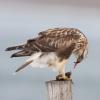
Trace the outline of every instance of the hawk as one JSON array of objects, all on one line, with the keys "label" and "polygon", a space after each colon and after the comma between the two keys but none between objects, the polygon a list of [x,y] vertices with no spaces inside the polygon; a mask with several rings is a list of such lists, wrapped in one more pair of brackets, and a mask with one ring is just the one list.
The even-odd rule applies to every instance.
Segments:
[{"label": "hawk", "polygon": [[74,67],[83,60],[86,56],[88,52],[88,42],[86,37],[79,29],[73,28],[52,28],[54,29],[49,29],[38,33],[38,36],[32,39],[27,40],[27,42],[25,44],[16,46],[8,47],[6,50],[6,51],[19,50],[19,51],[11,55],[11,59],[13,57],[17,57],[30,56],[30,58],[14,72],[17,72],[24,68],[28,65],[32,65],[32,67],[45,67],[47,66],[51,68],[56,69],[59,73],[59,79],[68,79],[68,78],[65,74],[65,69],[64,65],[65,65],[72,54],[74,54],[76,58],[75,66]]}]

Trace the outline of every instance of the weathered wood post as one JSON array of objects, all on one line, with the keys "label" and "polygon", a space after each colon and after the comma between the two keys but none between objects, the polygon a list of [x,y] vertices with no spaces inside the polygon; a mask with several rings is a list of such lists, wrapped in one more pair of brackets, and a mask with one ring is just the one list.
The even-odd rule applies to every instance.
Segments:
[{"label": "weathered wood post", "polygon": [[72,81],[56,81],[52,80],[54,81],[47,81],[46,84],[47,89],[48,93],[49,100],[72,100]]}]

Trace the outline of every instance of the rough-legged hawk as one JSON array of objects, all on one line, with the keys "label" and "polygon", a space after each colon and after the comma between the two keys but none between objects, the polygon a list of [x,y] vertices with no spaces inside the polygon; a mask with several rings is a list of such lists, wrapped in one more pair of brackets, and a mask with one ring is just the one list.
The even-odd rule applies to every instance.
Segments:
[{"label": "rough-legged hawk", "polygon": [[61,79],[65,79],[67,78],[65,74],[65,70],[64,66],[67,61],[72,54],[75,54],[76,58],[75,66],[83,60],[87,54],[88,50],[87,45],[88,47],[88,42],[86,37],[85,36],[80,30],[73,28],[55,28],[53,29],[49,29],[45,31],[40,32],[36,38],[30,39],[26,41],[28,42],[22,45],[21,45],[10,47],[7,48],[6,51],[16,50],[20,50],[16,53],[12,54],[11,58],[12,57],[15,57],[30,56],[30,57],[23,65],[19,67],[16,71],[17,72],[22,69],[26,67],[26,66],[30,64],[31,65],[34,67],[46,67],[46,66],[57,69],[59,73],[62,76],[58,77]]}]

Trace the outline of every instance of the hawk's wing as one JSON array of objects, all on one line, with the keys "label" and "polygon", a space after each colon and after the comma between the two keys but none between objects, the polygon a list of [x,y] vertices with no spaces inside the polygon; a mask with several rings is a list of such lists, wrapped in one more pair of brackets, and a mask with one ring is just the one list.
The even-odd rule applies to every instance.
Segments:
[{"label": "hawk's wing", "polygon": [[61,28],[57,28],[53,29],[50,29],[46,31],[40,32],[38,37],[36,39],[32,39],[27,41],[27,45],[30,45],[31,47],[32,49],[32,47],[40,51],[47,52],[51,52],[55,51],[59,49],[63,49],[66,48],[66,49],[70,47],[74,42],[75,44],[75,40],[79,39],[80,36],[77,34],[75,29],[64,28],[60,29]]},{"label": "hawk's wing", "polygon": [[[30,56],[35,52],[40,52],[38,51],[45,52],[61,52],[59,53],[63,52],[61,53],[65,52],[63,51],[68,52],[70,51],[70,48],[71,48],[71,52],[74,48],[71,46],[74,46],[79,38],[80,38],[80,31],[76,29],[72,28],[53,28],[55,29],[51,29],[44,31],[40,32],[37,38],[29,39],[26,44],[17,46],[9,47],[5,50],[8,51],[15,50],[19,49],[17,50],[23,50],[21,51],[20,51],[12,55],[11,57],[29,56]],[[67,50],[69,50],[69,51],[64,51]]]}]

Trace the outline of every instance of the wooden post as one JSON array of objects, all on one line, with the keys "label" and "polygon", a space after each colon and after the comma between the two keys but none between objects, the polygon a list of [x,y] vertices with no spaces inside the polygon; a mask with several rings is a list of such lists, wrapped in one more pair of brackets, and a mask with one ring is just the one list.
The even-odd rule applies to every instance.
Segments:
[{"label": "wooden post", "polygon": [[48,91],[49,100],[72,100],[72,82],[70,81],[53,81],[55,80],[46,82],[47,91]]}]

